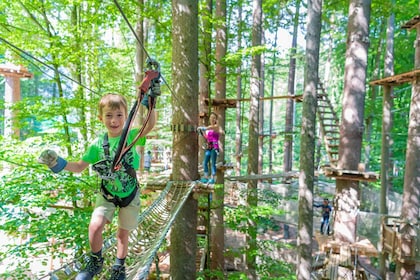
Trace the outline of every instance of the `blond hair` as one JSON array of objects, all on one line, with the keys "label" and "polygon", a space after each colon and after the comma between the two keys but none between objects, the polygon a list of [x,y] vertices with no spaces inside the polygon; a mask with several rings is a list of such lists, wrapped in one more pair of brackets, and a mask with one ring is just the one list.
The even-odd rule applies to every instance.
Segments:
[{"label": "blond hair", "polygon": [[101,117],[103,112],[103,108],[107,106],[111,108],[112,109],[118,109],[121,107],[123,108],[126,114],[127,114],[128,108],[127,102],[124,96],[123,96],[119,94],[112,93],[110,93],[105,95],[100,99],[98,108],[99,114]]}]

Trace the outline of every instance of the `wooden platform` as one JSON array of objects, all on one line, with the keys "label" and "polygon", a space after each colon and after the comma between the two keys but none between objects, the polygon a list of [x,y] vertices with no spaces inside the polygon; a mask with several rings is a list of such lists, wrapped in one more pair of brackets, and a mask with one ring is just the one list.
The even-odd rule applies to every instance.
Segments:
[{"label": "wooden platform", "polygon": [[374,172],[370,172],[354,170],[343,170],[328,166],[324,166],[322,169],[323,172],[326,177],[333,177],[337,179],[347,180],[362,181],[371,181],[369,182],[377,181],[379,178],[379,174],[378,174]]},{"label": "wooden platform", "polygon": [[[382,225],[382,236],[381,240],[384,253],[385,252],[390,254],[391,258],[395,259],[403,263],[420,263],[420,223],[408,223],[405,221],[403,221],[397,217],[385,216],[382,220],[381,227]],[[406,252],[402,250],[403,243],[405,246],[409,244],[411,254],[405,254]],[[400,232],[403,226],[406,231],[411,231],[416,234],[412,235],[405,234],[405,235]]]},{"label": "wooden platform", "polygon": [[9,77],[28,78],[32,78],[33,76],[33,74],[29,72],[26,68],[20,65],[17,66],[12,64],[0,64],[0,75],[9,76]]},{"label": "wooden platform", "polygon": [[264,174],[258,175],[258,174],[239,176],[233,176],[225,177],[225,179],[232,181],[241,181],[260,180],[265,180],[277,178],[298,178],[298,172],[285,172],[287,173],[268,174]]},{"label": "wooden platform", "polygon": [[410,30],[416,28],[417,26],[420,22],[420,16],[418,15],[416,16],[415,16],[407,22],[401,26],[402,29],[406,29]]},{"label": "wooden platform", "polygon": [[354,243],[347,243],[335,240],[334,240],[332,236],[322,235],[319,232],[315,233],[315,238],[317,241],[321,250],[328,253],[340,254],[344,247],[348,247],[350,249],[351,255],[355,256],[376,257],[378,256],[378,251],[368,239],[363,239]]},{"label": "wooden platform", "polygon": [[395,75],[378,80],[373,81],[369,83],[370,85],[387,86],[396,86],[404,84],[413,82],[416,78],[416,77],[420,76],[420,69],[416,69],[411,71],[396,75]]}]

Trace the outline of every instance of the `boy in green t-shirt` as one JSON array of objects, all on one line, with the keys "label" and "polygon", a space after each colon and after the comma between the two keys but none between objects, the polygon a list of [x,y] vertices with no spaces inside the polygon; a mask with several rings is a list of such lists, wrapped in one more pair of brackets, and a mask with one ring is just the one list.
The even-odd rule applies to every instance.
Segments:
[{"label": "boy in green t-shirt", "polygon": [[[139,156],[134,146],[145,146],[145,135],[152,130],[156,122],[156,115],[152,107],[151,117],[140,138],[124,157],[120,169],[114,172],[112,178],[106,179],[102,176],[101,191],[97,196],[95,206],[89,226],[89,240],[91,251],[89,261],[75,279],[82,280],[91,279],[102,270],[103,262],[102,252],[103,238],[102,234],[106,224],[111,222],[115,211],[119,207],[118,218],[118,229],[116,234],[117,242],[117,254],[115,263],[112,267],[110,279],[122,280],[126,279],[124,262],[128,252],[128,246],[129,232],[137,227],[137,219],[140,207],[139,189],[135,171],[139,166]],[[100,168],[106,158],[106,153],[110,153],[108,159],[115,155],[128,113],[128,108],[126,100],[123,96],[116,94],[107,94],[100,99],[99,106],[99,120],[106,126],[107,133],[103,134],[93,141],[79,161],[75,162],[68,162],[49,149],[41,153],[38,162],[45,164],[55,173],[65,170],[72,172],[81,172],[93,163],[93,168],[101,175]],[[160,95],[160,87],[157,83],[152,86],[149,94],[153,99]],[[128,133],[127,144],[132,143],[139,130],[135,128]],[[141,104],[148,107],[148,103],[143,102],[148,98],[147,93]],[[107,141],[109,148],[105,148]]]}]

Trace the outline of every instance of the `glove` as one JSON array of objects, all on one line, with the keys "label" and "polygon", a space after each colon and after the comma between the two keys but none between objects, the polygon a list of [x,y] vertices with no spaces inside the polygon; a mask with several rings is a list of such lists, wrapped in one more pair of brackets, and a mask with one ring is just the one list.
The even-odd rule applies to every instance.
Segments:
[{"label": "glove", "polygon": [[56,152],[52,150],[46,150],[41,153],[41,154],[38,159],[39,163],[47,165],[54,173],[57,173],[61,171],[65,168],[67,164],[66,160],[58,156]]},{"label": "glove", "polygon": [[153,105],[154,104],[156,103],[155,100],[157,97],[161,95],[161,92],[159,79],[155,79],[151,81],[151,85],[150,89],[147,94],[145,94],[141,102],[142,105],[149,109],[149,96],[151,97]]},{"label": "glove", "polygon": [[152,97],[156,98],[161,95],[161,93],[160,82],[158,78],[151,80],[151,87],[149,95]]}]

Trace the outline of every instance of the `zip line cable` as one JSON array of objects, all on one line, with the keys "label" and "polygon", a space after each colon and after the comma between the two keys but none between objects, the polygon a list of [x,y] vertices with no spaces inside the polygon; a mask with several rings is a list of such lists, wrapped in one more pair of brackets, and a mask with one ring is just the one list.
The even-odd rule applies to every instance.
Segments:
[{"label": "zip line cable", "polygon": [[4,42],[8,45],[14,49],[19,51],[19,52],[24,54],[34,60],[40,63],[51,70],[55,72],[56,71],[62,76],[79,85],[89,91],[95,94],[100,94],[86,86],[75,80],[69,76],[61,72],[44,62],[30,54],[24,50],[11,43],[5,39],[1,37],[0,36],[0,40]]},{"label": "zip line cable", "polygon": [[[119,4],[117,0],[113,0],[120,13],[124,19],[130,30],[136,39],[142,49],[146,55],[150,60],[153,60],[151,56],[150,56],[142,42],[132,26],[124,12]],[[173,97],[175,97],[174,93],[172,89],[167,82],[163,75],[161,74],[160,78],[162,79],[167,86]]]}]

